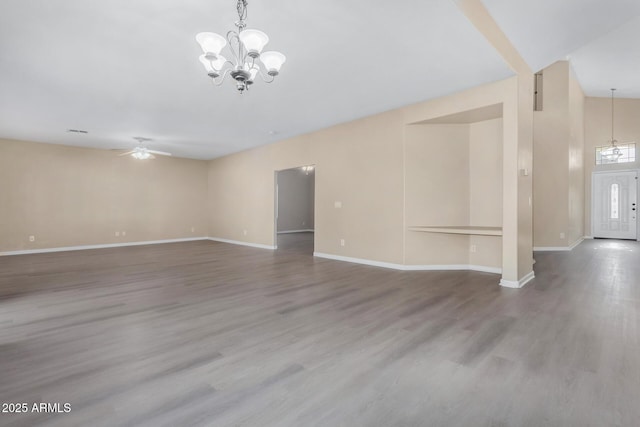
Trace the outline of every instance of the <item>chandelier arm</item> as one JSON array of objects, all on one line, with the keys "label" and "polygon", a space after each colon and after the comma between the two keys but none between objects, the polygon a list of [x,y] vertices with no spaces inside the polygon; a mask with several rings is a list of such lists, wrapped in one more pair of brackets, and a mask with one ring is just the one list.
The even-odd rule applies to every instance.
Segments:
[{"label": "chandelier arm", "polygon": [[228,69],[224,71],[224,73],[218,78],[211,78],[212,84],[215,86],[220,86],[224,81],[231,70],[229,69]]},{"label": "chandelier arm", "polygon": [[[228,64],[233,68],[235,67],[235,64],[229,60],[226,60],[219,69],[215,71],[222,71],[225,65]],[[231,71],[228,69],[224,71],[227,72]]]},{"label": "chandelier arm", "polygon": [[[243,63],[240,58],[242,55],[242,44],[240,41],[238,33],[232,30],[227,32],[227,40],[229,44],[229,49],[232,53],[238,65]],[[238,52],[234,49],[233,40],[237,43],[237,48]]]},{"label": "chandelier arm", "polygon": [[269,74],[270,79],[266,78],[262,70],[262,68],[259,68],[258,73],[262,79],[265,83],[272,83],[275,79],[275,77],[270,75]]},{"label": "chandelier arm", "polygon": [[221,72],[226,64],[228,64],[233,68],[235,65],[231,61],[227,59],[220,67],[219,69],[217,68],[213,65],[214,61],[213,60],[209,60],[210,63],[212,68],[217,72]]}]

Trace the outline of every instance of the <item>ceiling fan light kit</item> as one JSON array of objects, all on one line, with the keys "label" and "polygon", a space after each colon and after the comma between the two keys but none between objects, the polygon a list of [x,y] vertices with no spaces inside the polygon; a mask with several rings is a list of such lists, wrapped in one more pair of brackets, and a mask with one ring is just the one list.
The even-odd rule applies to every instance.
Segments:
[{"label": "ceiling fan light kit", "polygon": [[[227,33],[226,38],[218,34],[209,32],[202,32],[196,35],[196,39],[203,51],[199,59],[215,86],[220,86],[229,74],[235,82],[237,91],[241,94],[253,84],[258,74],[265,83],[272,83],[286,60],[285,54],[275,51],[262,52],[270,38],[263,32],[258,29],[246,29],[247,5],[247,0],[237,0],[237,9],[239,20],[235,22],[237,30],[231,30]],[[221,54],[227,43],[233,60],[228,59]]]},{"label": "ceiling fan light kit", "polygon": [[125,156],[129,155],[138,160],[150,160],[155,159],[154,154],[164,156],[172,156],[171,153],[155,150],[148,149],[144,144],[148,141],[152,141],[150,138],[134,137],[135,140],[140,144],[134,148],[134,149],[118,155],[119,156]]},{"label": "ceiling fan light kit", "polygon": [[145,148],[140,147],[136,147],[136,148],[132,154],[131,152],[131,156],[139,160],[145,160],[154,158],[154,156]]}]

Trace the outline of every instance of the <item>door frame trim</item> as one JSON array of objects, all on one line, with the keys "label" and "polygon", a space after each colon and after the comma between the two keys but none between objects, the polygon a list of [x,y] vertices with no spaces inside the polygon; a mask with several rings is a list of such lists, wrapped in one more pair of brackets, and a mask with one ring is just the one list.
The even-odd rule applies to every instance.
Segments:
[{"label": "door frame trim", "polygon": [[288,233],[286,232],[278,232],[278,218],[279,214],[278,210],[279,200],[278,175],[282,172],[295,169],[299,169],[305,166],[313,166],[314,179],[313,192],[314,190],[313,200],[314,198],[313,221],[314,225],[313,229],[305,230],[294,230],[297,231],[310,231],[314,232],[314,251],[315,249],[315,239],[317,212],[317,175],[317,167],[316,163],[308,163],[299,166],[289,167],[282,169],[278,169],[274,170],[274,196],[273,239],[273,248],[278,249],[278,235],[282,233]]},{"label": "door frame trim", "polygon": [[[625,172],[635,172],[638,177],[636,184],[636,204],[640,199],[640,183],[637,181],[640,181],[640,169],[636,168],[630,169],[620,169],[602,170],[598,170],[592,171],[591,178],[591,236],[595,236],[595,228],[596,224],[594,220],[595,214],[595,207],[596,203],[595,192],[595,178],[596,174],[624,173]],[[636,214],[636,241],[640,241],[640,215]]]}]

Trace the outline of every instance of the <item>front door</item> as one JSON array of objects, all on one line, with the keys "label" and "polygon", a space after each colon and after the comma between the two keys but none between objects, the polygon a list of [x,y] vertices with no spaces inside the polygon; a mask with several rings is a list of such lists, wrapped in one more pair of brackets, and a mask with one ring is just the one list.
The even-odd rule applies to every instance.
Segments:
[{"label": "front door", "polygon": [[621,171],[619,172],[593,172],[592,193],[593,206],[592,217],[593,237],[600,238],[631,239],[637,240],[637,187],[638,171]]}]

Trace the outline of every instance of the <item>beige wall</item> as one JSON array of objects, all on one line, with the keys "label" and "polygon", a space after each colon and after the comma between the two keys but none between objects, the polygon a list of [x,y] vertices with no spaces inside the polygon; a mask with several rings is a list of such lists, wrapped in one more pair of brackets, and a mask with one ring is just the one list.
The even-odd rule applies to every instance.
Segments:
[{"label": "beige wall", "polygon": [[584,172],[583,163],[584,141],[584,95],[567,61],[559,61],[543,70],[543,110],[534,112],[534,216],[534,247],[568,247],[583,237],[584,221]]},{"label": "beige wall", "polygon": [[[499,174],[492,170],[493,179],[503,175],[501,213],[504,232],[501,264],[505,280],[515,281],[531,272],[530,176],[519,176],[521,167],[531,168],[528,137],[530,109],[523,108],[532,94],[526,80],[514,78],[478,87],[446,97],[388,112],[207,162],[164,158],[147,163],[116,157],[113,152],[31,143],[5,141],[2,145],[2,179],[18,183],[2,193],[2,215],[10,225],[2,229],[3,250],[14,250],[204,236],[272,246],[274,242],[274,171],[310,164],[316,164],[315,252],[399,264],[422,262],[437,264],[462,264],[471,262],[469,250],[470,237],[450,238],[442,245],[437,242],[423,246],[424,251],[414,250],[406,228],[412,217],[410,203],[425,195],[435,197],[440,173],[462,177],[459,191],[449,191],[439,204],[433,203],[426,219],[447,221],[448,225],[468,224],[471,220],[471,206],[480,207],[473,213],[484,221],[493,218],[499,223],[499,216],[480,202],[486,185],[477,176],[482,169],[500,164],[497,153],[499,141],[474,168],[470,155],[473,142],[501,135],[503,155]],[[501,127],[497,122],[465,126],[457,163],[447,169],[438,154],[426,153],[422,170],[407,165],[420,159],[407,154],[411,147],[410,129],[414,124],[498,104],[503,105],[504,118]],[[489,257],[478,254],[474,262],[492,266],[499,252],[496,247]],[[414,186],[406,181],[414,171],[421,180]],[[485,196],[488,202],[499,196],[493,187]],[[126,237],[114,237],[114,231],[127,231]],[[25,240],[32,233],[37,241],[30,245]],[[485,241],[476,240],[484,249]]]},{"label": "beige wall", "polygon": [[[502,118],[465,124],[420,124],[407,126],[405,133],[405,168],[406,220],[408,226],[502,226]],[[501,268],[502,256],[502,238],[493,236],[472,236],[429,233],[406,230],[405,263],[409,265],[470,265],[497,268]],[[476,252],[470,251],[472,244]]]},{"label": "beige wall", "polygon": [[[119,243],[206,236],[207,162],[203,161],[161,157],[152,161],[137,161],[129,157],[123,158],[110,151],[17,141],[0,140],[0,252],[84,245]],[[126,236],[115,237],[115,231],[126,232]],[[30,234],[36,237],[34,242],[29,241]]]},{"label": "beige wall", "polygon": [[[470,177],[469,160],[469,124],[418,124],[406,126],[405,135],[405,213],[408,226],[432,226],[469,225]],[[430,233],[406,230],[405,263],[411,265],[453,265],[468,264],[469,255],[469,236]]]},{"label": "beige wall", "polygon": [[[585,154],[584,158],[585,170],[585,235],[592,235],[591,224],[591,177],[593,171],[631,169],[640,169],[640,162],[612,165],[595,166],[595,147],[608,145],[611,137],[611,98],[599,98],[587,97],[585,108]],[[615,137],[620,143],[629,142],[636,142],[636,160],[640,154],[640,99],[628,99],[616,98],[615,103]]]},{"label": "beige wall", "polygon": [[[413,220],[469,221],[469,182],[468,137],[459,158],[459,168],[465,176],[460,185],[466,209],[454,209],[460,194],[448,190],[448,196],[457,200],[433,202],[427,217],[418,217],[412,203],[424,196],[436,197],[440,189],[434,187],[442,174],[450,175],[439,153],[428,153],[419,159],[410,152],[417,142],[412,135],[415,123],[495,104],[504,104],[505,117],[502,128],[502,143],[509,157],[503,157],[499,175],[510,177],[502,181],[502,216],[507,250],[502,251],[503,277],[515,282],[532,271],[532,231],[529,198],[531,194],[531,176],[519,176],[519,168],[531,169],[531,107],[532,88],[527,79],[513,78],[478,87],[446,97],[410,106],[221,158],[212,160],[209,169],[210,237],[268,245],[274,245],[274,171],[309,164],[316,164],[315,252],[388,263],[407,264],[427,262],[437,264],[468,263],[469,238],[463,235],[458,240],[447,238],[444,245],[439,244],[441,237],[426,237],[439,241],[421,242],[405,229]],[[345,239],[345,246],[340,245],[340,239]],[[340,201],[342,208],[334,207]]]},{"label": "beige wall", "polygon": [[[315,163],[315,252],[396,263],[402,263],[403,233],[403,167],[402,144],[403,125],[401,111],[392,111],[247,151],[212,160],[209,171],[210,233],[211,237],[268,245],[274,245],[274,171]],[[342,208],[336,208],[334,202],[341,202]],[[345,246],[340,245],[340,239],[345,239]]]},{"label": "beige wall", "polygon": [[290,231],[309,230],[314,228],[314,198],[315,176],[314,172],[305,172],[298,168],[278,172],[277,176],[278,192],[278,207],[277,232]]},{"label": "beige wall", "polygon": [[532,272],[533,259],[532,254],[533,237],[532,216],[530,201],[532,194],[532,174],[524,176],[519,172],[523,169],[531,170],[532,162],[533,104],[533,75],[511,78],[498,82],[478,87],[446,97],[403,109],[407,123],[419,122],[489,105],[503,104],[502,197],[502,280],[509,282],[510,287]]},{"label": "beige wall", "polygon": [[[469,182],[470,190],[469,213],[470,225],[479,226],[502,226],[502,157],[503,135],[503,119],[495,119],[470,124],[469,129],[470,134],[469,141]],[[494,236],[470,236],[470,245],[474,246],[476,252],[469,252],[469,264],[479,266],[501,268],[502,256],[502,238]]]},{"label": "beige wall", "polygon": [[543,111],[534,111],[534,166],[535,170],[533,190],[534,198],[534,247],[556,247],[567,246],[567,239],[560,238],[560,233],[566,234],[568,230],[568,202],[569,186],[568,175],[569,153],[569,64],[565,60],[554,64],[543,70]]}]

